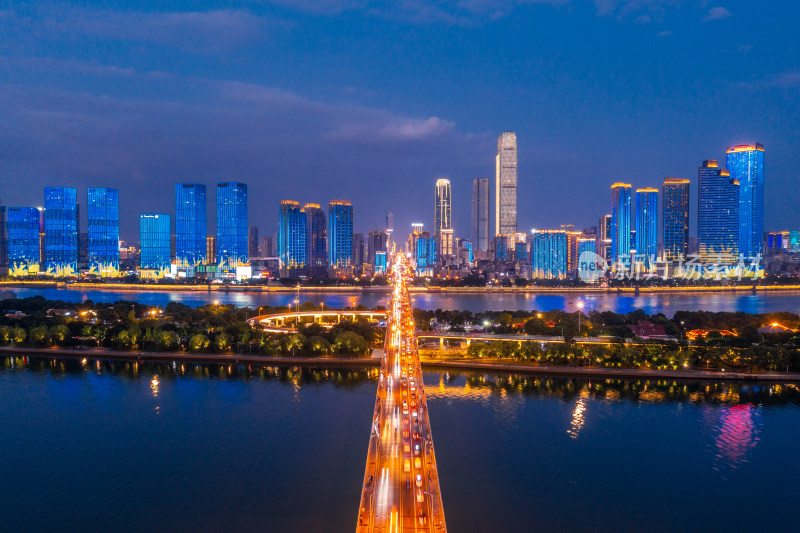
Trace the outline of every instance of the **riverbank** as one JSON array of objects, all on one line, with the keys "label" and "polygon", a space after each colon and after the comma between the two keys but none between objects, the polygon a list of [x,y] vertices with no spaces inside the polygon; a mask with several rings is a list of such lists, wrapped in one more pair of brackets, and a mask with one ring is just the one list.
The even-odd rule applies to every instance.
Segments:
[{"label": "riverbank", "polygon": [[[608,379],[634,379],[641,378],[693,380],[776,381],[785,382],[800,382],[800,374],[790,373],[760,373],[726,372],[703,370],[673,370],[548,366],[495,361],[458,359],[421,358],[423,368],[430,369],[493,372],[520,374],[555,375],[567,377],[594,377]],[[180,352],[127,352],[101,349],[35,348],[0,347],[0,354],[37,357],[122,360],[141,362],[167,362],[178,361],[186,363],[239,364],[267,366],[294,366],[317,367],[325,366],[348,367],[366,366],[380,367],[381,358],[305,357],[283,357],[237,354],[196,354]]]}]

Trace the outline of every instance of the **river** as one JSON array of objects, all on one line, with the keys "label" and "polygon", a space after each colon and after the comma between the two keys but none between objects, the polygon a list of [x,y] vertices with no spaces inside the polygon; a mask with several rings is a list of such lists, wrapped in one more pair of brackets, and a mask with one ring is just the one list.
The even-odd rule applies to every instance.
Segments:
[{"label": "river", "polygon": [[[376,371],[230,367],[215,365],[138,365],[134,363],[12,358],[0,358],[0,483],[4,531],[209,531],[352,532],[355,525],[376,387]],[[800,393],[795,386],[764,384],[592,380],[484,374],[426,372],[424,376],[447,521],[451,532],[556,531],[791,531],[800,520],[800,507],[796,506],[797,443],[800,438]]]}]

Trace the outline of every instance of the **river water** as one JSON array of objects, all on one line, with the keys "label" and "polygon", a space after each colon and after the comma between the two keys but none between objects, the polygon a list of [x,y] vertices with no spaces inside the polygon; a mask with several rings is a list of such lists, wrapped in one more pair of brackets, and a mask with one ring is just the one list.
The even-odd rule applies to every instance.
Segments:
[{"label": "river water", "polygon": [[[780,311],[800,312],[800,292],[753,293],[715,293],[651,293],[639,295],[621,295],[613,293],[587,294],[511,294],[497,293],[463,294],[432,293],[412,294],[412,306],[425,309],[453,309],[474,311],[533,310],[546,311],[557,309],[576,311],[578,302],[583,302],[585,312],[595,309],[624,313],[640,308],[649,313],[663,313],[669,317],[679,310],[695,310],[761,313]],[[123,291],[16,288],[12,290],[19,298],[40,295],[48,299],[77,302],[89,299],[95,302],[115,302],[121,300],[134,300],[144,304],[165,306],[169,301],[177,301],[194,307],[215,302],[249,307],[291,305],[297,294],[291,293],[177,291],[173,292],[143,291]],[[370,308],[388,303],[389,293],[329,293],[300,292],[298,299],[337,308],[352,307],[361,304]]]},{"label": "river water", "polygon": [[[209,365],[139,365],[117,362],[0,358],[0,476],[2,529],[6,531],[212,531],[349,532],[354,531],[376,388],[376,370],[310,370]],[[796,449],[800,434],[800,393],[795,385],[593,380],[484,374],[426,372],[424,376],[447,522],[451,532],[558,531],[791,531],[800,520],[796,483],[800,468]]]}]

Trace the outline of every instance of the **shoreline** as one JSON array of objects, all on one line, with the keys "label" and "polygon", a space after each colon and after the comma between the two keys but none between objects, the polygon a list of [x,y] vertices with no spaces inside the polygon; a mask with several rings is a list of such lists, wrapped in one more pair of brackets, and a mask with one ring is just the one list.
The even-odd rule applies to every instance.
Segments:
[{"label": "shoreline", "polygon": [[[727,372],[704,370],[617,369],[589,367],[539,366],[518,363],[484,362],[476,360],[460,361],[420,358],[422,368],[470,371],[484,371],[517,374],[552,375],[571,377],[585,377],[635,379],[639,378],[714,381],[759,381],[800,382],[800,373],[763,373]],[[296,366],[317,367],[321,366],[354,367],[361,366],[380,367],[381,358],[303,357],[281,357],[239,354],[195,354],[179,352],[129,352],[91,349],[33,348],[0,347],[0,354],[8,355],[79,359],[107,359],[140,362],[166,362],[179,361],[192,363],[245,364],[264,366]]]}]

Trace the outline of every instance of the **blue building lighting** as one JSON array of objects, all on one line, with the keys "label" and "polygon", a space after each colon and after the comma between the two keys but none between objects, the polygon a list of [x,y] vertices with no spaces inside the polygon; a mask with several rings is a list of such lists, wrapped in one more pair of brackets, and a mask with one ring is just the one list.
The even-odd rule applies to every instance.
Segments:
[{"label": "blue building lighting", "polygon": [[166,214],[140,214],[140,244],[141,248],[140,261],[140,269],[156,271],[154,277],[162,277],[169,272],[171,264],[171,223],[170,216]]},{"label": "blue building lighting", "polygon": [[206,263],[207,239],[206,187],[201,183],[175,184],[175,233],[176,261],[178,268],[187,269],[193,274],[193,269]]},{"label": "blue building lighting", "polygon": [[334,200],[329,203],[328,246],[329,264],[333,277],[340,277],[352,275],[353,253],[353,208],[349,201]]},{"label": "blue building lighting", "polygon": [[731,177],[729,171],[718,167],[717,160],[705,160],[698,171],[698,250],[701,262],[706,263],[734,264],[738,262],[739,246],[739,183]]},{"label": "blue building lighting", "polygon": [[739,182],[739,220],[738,227],[739,253],[747,258],[762,254],[763,230],[763,200],[764,178],[764,147],[760,144],[728,147],[726,157],[726,163],[731,179]]},{"label": "blue building lighting", "polygon": [[44,192],[45,198],[44,202],[45,212],[44,219],[45,241],[45,266],[46,274],[59,277],[64,276],[73,276],[77,274],[78,247],[78,215],[77,192],[75,188],[67,187],[45,187]]},{"label": "blue building lighting", "polygon": [[631,232],[633,228],[631,226],[631,185],[624,183],[616,183],[611,186],[612,200],[611,227],[611,262],[617,262],[628,263],[631,247]]},{"label": "blue building lighting", "polygon": [[247,184],[234,182],[218,183],[216,200],[217,210],[217,238],[216,243],[217,259],[220,271],[234,272],[237,266],[248,264],[248,199]]},{"label": "blue building lighting", "polygon": [[654,261],[658,254],[658,190],[654,188],[636,189],[636,210],[635,233],[636,238],[635,247],[637,255],[645,257],[645,264],[650,264]]},{"label": "blue building lighting", "polygon": [[9,270],[10,276],[38,275],[40,267],[40,241],[39,237],[40,221],[40,212],[37,208],[27,207],[9,207],[7,211],[8,252]]},{"label": "blue building lighting", "polygon": [[533,277],[542,279],[565,278],[567,273],[568,245],[567,234],[565,230],[532,230],[531,237],[530,253],[531,259],[531,268]]},{"label": "blue building lighting", "polygon": [[87,214],[88,222],[88,265],[90,273],[106,277],[114,277],[119,275],[119,197],[117,189],[109,188],[88,188]]},{"label": "blue building lighting", "polygon": [[306,274],[308,244],[307,243],[307,220],[305,212],[297,201],[285,200],[280,203],[278,242],[278,252],[280,264],[280,277],[298,277]]}]

